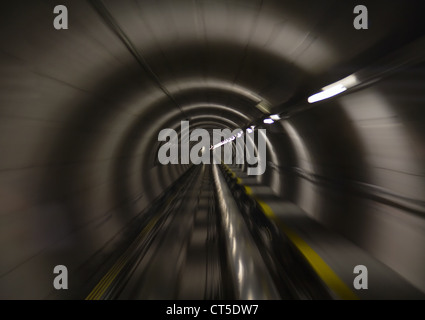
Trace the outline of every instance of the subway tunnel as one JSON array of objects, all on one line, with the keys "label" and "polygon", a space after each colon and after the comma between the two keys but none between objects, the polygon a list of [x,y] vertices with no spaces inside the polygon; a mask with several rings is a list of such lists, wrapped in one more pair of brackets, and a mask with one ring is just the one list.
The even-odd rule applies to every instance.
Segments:
[{"label": "subway tunnel", "polygon": [[[425,28],[419,1],[251,0],[158,0],[22,1],[2,1],[0,25],[0,299],[196,299],[289,300],[330,299],[425,299]],[[343,93],[310,104],[309,98],[335,84],[344,87]],[[357,29],[354,24],[356,5],[367,7],[367,28]],[[67,7],[67,29],[55,29],[56,5]],[[211,160],[194,164],[190,151]],[[214,133],[219,130],[231,133],[215,140]],[[206,132],[209,139],[199,139],[195,132]],[[55,272],[55,266],[66,266],[66,273]],[[165,132],[176,132],[176,138],[164,137]],[[57,288],[56,278],[64,275]],[[248,145],[253,149],[249,160]]]}]

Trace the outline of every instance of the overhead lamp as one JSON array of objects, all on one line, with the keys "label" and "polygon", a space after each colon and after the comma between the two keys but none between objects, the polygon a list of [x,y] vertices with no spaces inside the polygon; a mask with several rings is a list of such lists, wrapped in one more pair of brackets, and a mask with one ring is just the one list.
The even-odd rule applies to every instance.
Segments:
[{"label": "overhead lamp", "polygon": [[249,133],[250,133],[254,132],[255,126],[256,125],[252,125],[245,130]]},{"label": "overhead lamp", "polygon": [[323,88],[321,92],[315,94],[309,97],[308,100],[309,103],[313,103],[330,98],[337,95],[358,84],[359,83],[357,79],[354,75],[351,75],[347,77]]},{"label": "overhead lamp", "polygon": [[273,124],[274,122],[274,120],[270,118],[267,118],[262,121],[266,124]]},{"label": "overhead lamp", "polygon": [[281,117],[277,114],[273,114],[275,115],[270,115],[270,117],[272,120],[276,120],[276,121],[281,119]]},{"label": "overhead lamp", "polygon": [[315,94],[309,97],[308,100],[309,103],[313,103],[330,98],[339,94],[347,90],[347,88],[340,84],[335,86],[334,86],[327,89],[321,92]]}]

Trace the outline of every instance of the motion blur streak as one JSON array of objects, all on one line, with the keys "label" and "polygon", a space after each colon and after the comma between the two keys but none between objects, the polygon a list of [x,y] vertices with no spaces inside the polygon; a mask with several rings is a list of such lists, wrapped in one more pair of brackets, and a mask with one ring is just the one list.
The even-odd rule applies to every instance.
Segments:
[{"label": "motion blur streak", "polygon": [[[0,299],[425,299],[425,31],[420,1],[361,1],[367,7],[370,21],[368,30],[356,30],[353,26],[355,1],[318,0],[71,0],[36,0],[0,2]],[[158,133],[165,128],[179,129],[181,121],[190,121],[190,130],[205,129],[212,135],[214,129],[253,129],[256,142],[261,128],[266,130],[267,149],[265,174],[257,176],[246,175],[251,165],[162,165],[158,160]],[[344,92],[311,105],[307,99],[324,88],[352,79]],[[68,8],[69,29],[55,30],[53,8],[60,3]],[[65,265],[69,273],[67,291],[53,288],[54,266]],[[358,290],[353,286],[355,266],[364,264],[368,271],[369,288]],[[273,123],[264,124],[273,115]]]}]

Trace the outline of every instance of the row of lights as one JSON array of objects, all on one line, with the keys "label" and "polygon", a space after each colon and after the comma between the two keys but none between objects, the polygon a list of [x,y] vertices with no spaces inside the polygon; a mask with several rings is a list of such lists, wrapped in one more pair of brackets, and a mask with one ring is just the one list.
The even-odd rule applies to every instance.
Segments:
[{"label": "row of lights", "polygon": [[[310,103],[314,103],[330,98],[339,94],[359,84],[360,83],[356,76],[353,74],[349,76],[332,84],[322,88],[320,92],[312,95],[306,100]],[[282,118],[277,114],[273,115],[270,115],[270,117],[263,120],[264,124],[272,124],[276,121]]]},{"label": "row of lights", "polygon": [[[238,138],[242,137],[244,133],[242,130],[237,133],[237,134],[230,137],[216,144],[211,146],[210,150],[216,149],[217,148],[221,146],[231,142]],[[255,126],[253,125],[246,129],[248,133],[252,133],[254,130]]]},{"label": "row of lights", "polygon": [[[308,103],[313,103],[330,98],[339,94],[345,91],[349,88],[355,87],[359,83],[357,79],[353,74],[343,79],[321,89],[322,91],[313,95],[308,98]],[[211,149],[215,149],[236,139],[241,137],[243,135],[243,131],[240,131],[236,136],[232,136],[217,144],[211,147]],[[269,118],[265,118],[263,121],[264,124],[272,124],[276,121],[281,120],[280,114],[269,115]],[[252,125],[246,129],[248,133],[253,133],[255,126]]]},{"label": "row of lights", "polygon": [[280,120],[282,118],[277,114],[273,114],[275,115],[270,115],[270,117],[263,120],[264,123],[267,124],[272,124],[276,121]]}]

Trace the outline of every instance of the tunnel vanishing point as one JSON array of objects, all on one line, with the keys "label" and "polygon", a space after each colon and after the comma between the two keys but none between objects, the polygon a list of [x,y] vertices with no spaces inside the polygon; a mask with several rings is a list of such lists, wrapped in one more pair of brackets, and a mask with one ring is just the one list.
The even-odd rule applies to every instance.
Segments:
[{"label": "tunnel vanishing point", "polygon": [[[425,299],[425,25],[419,1],[253,0],[62,0],[27,1],[1,1],[0,12],[0,299],[256,299],[260,300],[337,299]],[[220,145],[196,149],[200,156],[231,149],[230,161],[216,163],[160,162],[157,155],[167,141],[157,138],[163,129],[174,130],[176,146],[187,140],[189,150],[199,141],[187,137],[199,128],[212,140],[214,130],[241,130],[265,141],[264,152],[253,148],[265,171],[257,175],[248,174],[253,163],[236,161],[235,154],[246,146],[237,136],[224,137]],[[356,4],[367,8],[368,29],[353,27]],[[57,4],[67,8],[67,29],[57,30],[53,24]],[[67,288],[55,286],[56,266],[65,266]],[[184,120],[191,123],[186,134],[179,130]]]}]

